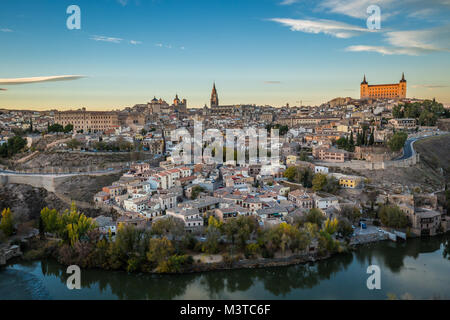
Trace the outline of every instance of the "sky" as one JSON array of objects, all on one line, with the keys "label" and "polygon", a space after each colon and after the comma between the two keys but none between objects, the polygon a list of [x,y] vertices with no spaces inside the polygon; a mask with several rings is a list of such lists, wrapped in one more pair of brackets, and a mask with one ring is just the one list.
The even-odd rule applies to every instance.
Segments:
[{"label": "sky", "polygon": [[[221,104],[294,105],[317,105],[338,97],[359,98],[359,86],[365,73],[369,84],[398,83],[404,71],[408,86],[408,98],[434,98],[447,105],[450,101],[450,0],[247,0],[1,0],[0,8],[0,108],[46,110],[55,108],[62,110],[85,107],[89,110],[111,110],[148,102],[155,96],[172,102],[176,94],[188,100],[188,107],[201,107],[209,102],[212,86],[215,80]],[[67,9],[72,4],[80,7],[81,30],[67,29]],[[380,9],[381,29],[369,29],[367,7],[377,5]]]}]

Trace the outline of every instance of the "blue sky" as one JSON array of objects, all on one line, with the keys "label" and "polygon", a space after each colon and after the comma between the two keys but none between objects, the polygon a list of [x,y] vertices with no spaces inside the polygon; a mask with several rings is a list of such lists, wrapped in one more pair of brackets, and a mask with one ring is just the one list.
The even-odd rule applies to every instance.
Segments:
[{"label": "blue sky", "polygon": [[[8,91],[0,91],[0,107],[13,108],[65,109],[84,107],[91,109],[115,109],[149,101],[155,96],[171,101],[177,92],[180,97],[188,99],[188,107],[200,107],[208,103],[213,81],[216,81],[221,104],[250,103],[280,106],[286,103],[310,105],[319,104],[339,96],[359,97],[359,85],[365,72],[369,83],[397,83],[404,71],[408,82],[408,97],[435,98],[445,103],[450,103],[450,2],[446,0],[430,0],[425,2],[417,0],[321,0],[317,1],[291,0],[74,0],[1,0],[0,5],[0,87]],[[12,84],[4,79],[81,74],[87,77],[69,81]],[[373,32],[367,29],[367,6],[377,4],[381,9],[381,29]],[[67,6],[77,4],[81,10],[81,30],[67,30]]]}]

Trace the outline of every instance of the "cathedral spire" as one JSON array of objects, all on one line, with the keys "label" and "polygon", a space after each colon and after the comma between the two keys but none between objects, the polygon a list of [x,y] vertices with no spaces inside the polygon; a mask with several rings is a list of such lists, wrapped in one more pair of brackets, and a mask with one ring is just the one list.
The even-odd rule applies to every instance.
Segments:
[{"label": "cathedral spire", "polygon": [[402,76],[401,82],[406,82],[404,74],[404,73],[403,71]]},{"label": "cathedral spire", "polygon": [[362,83],[360,84],[367,84],[366,77],[366,76],[364,73],[364,78]]},{"label": "cathedral spire", "polygon": [[211,95],[211,107],[215,106],[215,107],[219,106],[219,101],[217,92],[215,84],[215,81],[213,84],[213,87]]}]

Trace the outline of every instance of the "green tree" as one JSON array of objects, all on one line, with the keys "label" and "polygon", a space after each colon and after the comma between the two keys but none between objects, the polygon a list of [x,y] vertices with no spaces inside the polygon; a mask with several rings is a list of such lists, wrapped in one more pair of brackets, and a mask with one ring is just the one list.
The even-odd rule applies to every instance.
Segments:
[{"label": "green tree", "polygon": [[310,223],[315,224],[319,227],[321,227],[324,220],[325,220],[325,216],[324,215],[319,209],[315,208],[312,208],[305,217],[305,222],[309,222]]},{"label": "green tree", "polygon": [[342,217],[338,219],[337,233],[338,232],[342,236],[346,238],[350,237],[353,233],[353,229],[351,224],[348,219]]},{"label": "green tree", "polygon": [[337,218],[332,219],[332,220],[328,218],[325,222],[323,229],[326,232],[331,235],[337,232],[338,228],[338,222]]},{"label": "green tree", "polygon": [[64,127],[61,125],[57,123],[56,123],[52,125],[49,125],[48,127],[48,131],[49,133],[54,132],[52,133],[64,132]]},{"label": "green tree", "polygon": [[174,254],[175,250],[171,241],[164,237],[160,239],[154,238],[155,239],[150,239],[148,252],[147,253],[147,259],[153,266],[157,267],[163,262],[169,258],[170,256]]},{"label": "green tree", "polygon": [[401,131],[399,132],[395,132],[393,136],[389,139],[387,144],[390,150],[396,152],[401,150],[404,146],[408,136],[407,133]]},{"label": "green tree", "polygon": [[380,208],[379,215],[382,223],[386,226],[394,228],[405,228],[408,224],[408,219],[406,215],[398,206],[390,205],[385,205]]},{"label": "green tree", "polygon": [[370,135],[369,142],[368,141],[369,146],[370,146],[374,145],[374,135],[373,131]]},{"label": "green tree", "polygon": [[206,234],[206,240],[203,244],[202,249],[202,251],[207,253],[210,254],[214,254],[218,252],[219,250],[219,241],[221,234],[219,229],[213,226],[208,226]]},{"label": "green tree", "polygon": [[297,168],[295,166],[291,166],[286,169],[283,175],[286,178],[291,182],[294,182],[297,172]]},{"label": "green tree", "polygon": [[312,179],[313,190],[315,191],[319,191],[323,190],[327,183],[327,177],[325,174],[317,173],[319,174],[315,174],[313,180]]},{"label": "green tree", "polygon": [[64,127],[63,131],[64,133],[68,133],[73,131],[73,127],[74,128],[72,124],[68,124]]},{"label": "green tree", "polygon": [[346,150],[350,152],[353,152],[355,148],[355,144],[354,139],[353,132],[352,130],[348,144],[348,148]]},{"label": "green tree", "polygon": [[197,199],[198,195],[206,190],[202,187],[197,185],[192,188],[191,199],[193,200]]},{"label": "green tree", "polygon": [[13,217],[10,208],[4,208],[1,214],[0,227],[0,231],[2,231],[4,235],[8,237],[12,235],[14,231]]},{"label": "green tree", "polygon": [[185,227],[184,222],[180,219],[176,218],[172,216],[169,216],[163,219],[159,219],[152,224],[151,230],[152,234],[156,235],[160,237],[166,237],[170,235],[177,237],[182,237],[185,233]]},{"label": "green tree", "polygon": [[343,217],[347,219],[352,223],[358,221],[361,216],[361,213],[358,207],[354,206],[344,205],[346,206],[342,206],[340,212],[340,216]]},{"label": "green tree", "polygon": [[27,144],[26,140],[17,135],[15,137],[9,138],[7,142],[2,144],[0,147],[0,156],[4,158],[11,157],[20,152],[25,148]]},{"label": "green tree", "polygon": [[66,143],[68,148],[72,149],[72,150],[76,149],[81,146],[81,142],[75,139],[72,139]]}]

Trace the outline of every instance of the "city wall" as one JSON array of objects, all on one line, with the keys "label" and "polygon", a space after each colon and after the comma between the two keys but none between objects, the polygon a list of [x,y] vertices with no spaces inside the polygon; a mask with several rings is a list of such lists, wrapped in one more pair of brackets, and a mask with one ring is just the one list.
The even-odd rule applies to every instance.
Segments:
[{"label": "city wall", "polygon": [[348,168],[356,170],[382,170],[388,168],[404,168],[416,165],[420,160],[420,156],[416,153],[411,157],[407,159],[400,160],[394,161],[384,161],[374,162],[359,160],[355,160],[347,161],[343,163],[323,162],[318,162],[314,164],[318,165],[330,167]]}]

